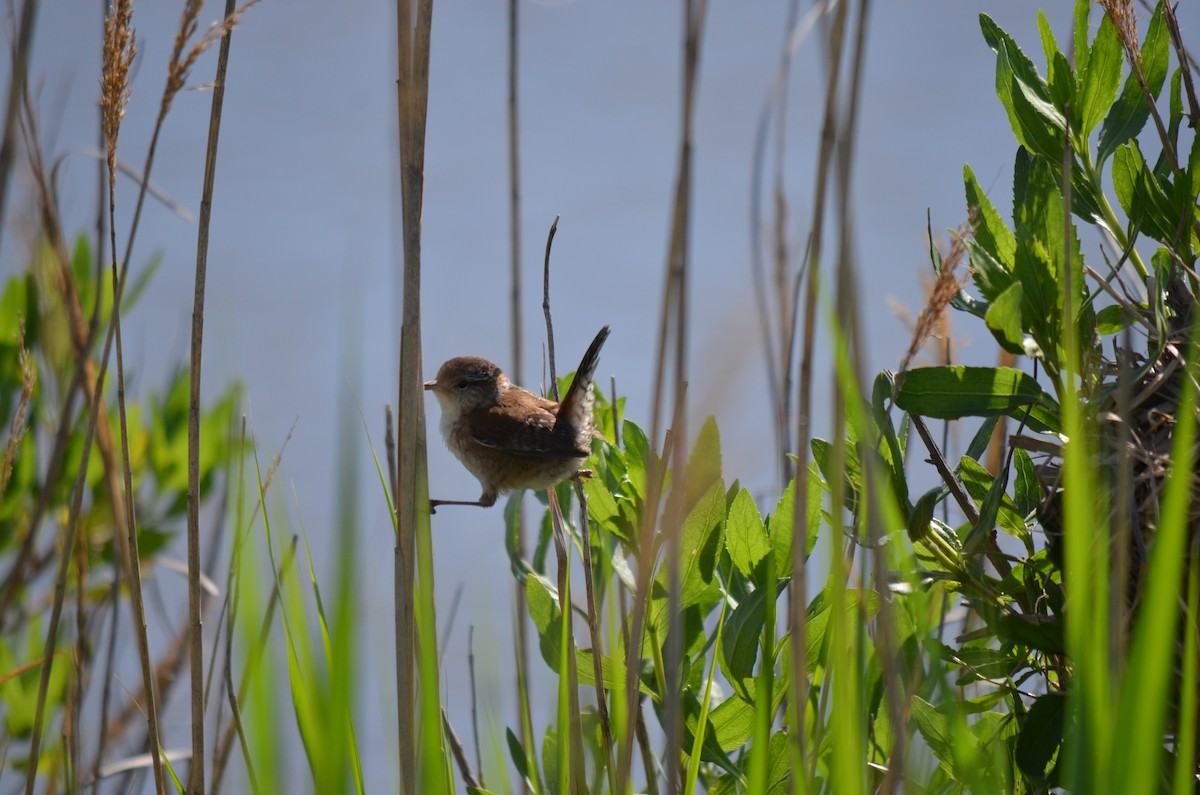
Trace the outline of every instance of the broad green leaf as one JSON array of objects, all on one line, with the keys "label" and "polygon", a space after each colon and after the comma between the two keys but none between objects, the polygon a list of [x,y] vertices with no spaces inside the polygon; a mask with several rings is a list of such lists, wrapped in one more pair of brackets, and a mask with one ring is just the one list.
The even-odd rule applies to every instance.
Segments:
[{"label": "broad green leaf", "polygon": [[952,772],[955,766],[953,741],[947,717],[941,713],[931,704],[918,696],[913,695],[910,702],[910,714],[922,737],[947,771]]},{"label": "broad green leaf", "polygon": [[1138,175],[1143,164],[1139,163],[1140,158],[1128,144],[1123,144],[1117,147],[1113,155],[1111,171],[1115,194],[1122,209],[1132,221],[1133,215],[1134,193]]},{"label": "broad green leaf", "polygon": [[1024,337],[1021,314],[1023,301],[1023,289],[1021,284],[1014,282],[1002,293],[994,299],[985,316],[985,322],[999,344],[1006,350],[1019,355],[1024,352]]},{"label": "broad green leaf", "polygon": [[1042,9],[1038,9],[1036,17],[1036,22],[1038,29],[1043,52],[1048,63],[1052,62],[1055,55],[1059,54],[1060,52],[1048,19]]},{"label": "broad green leaf", "polygon": [[[678,609],[682,610],[694,605],[715,603],[720,591],[713,582],[713,570],[721,547],[725,512],[725,493],[723,483],[718,479],[696,503],[684,521],[680,541],[680,589]],[[664,626],[669,603],[668,594],[669,567],[664,562],[655,578],[651,606],[651,623],[656,626]]]},{"label": "broad green leaf", "polygon": [[1081,77],[1089,67],[1090,55],[1088,44],[1089,22],[1088,20],[1091,0],[1076,0],[1073,21],[1073,52],[1076,68]]},{"label": "broad green leaf", "polygon": [[1065,648],[1063,628],[1061,621],[1056,617],[1037,614],[1023,614],[1005,613],[999,617],[996,627],[997,635],[1003,643],[1015,643],[1050,654],[1065,654]]},{"label": "broad green leaf", "polygon": [[633,488],[639,499],[644,499],[646,492],[646,482],[647,464],[650,454],[650,446],[644,431],[630,420],[624,420],[622,424],[622,438],[625,450],[625,459],[628,477]]},{"label": "broad green leaf", "polygon": [[1065,144],[1065,118],[1049,99],[1041,97],[1033,88],[1013,77],[1010,92],[1012,115],[1018,126],[1016,131],[1019,142],[1029,150],[1054,162],[1061,160]]},{"label": "broad green leaf", "polygon": [[[1059,52],[1055,52],[1049,62],[1049,67],[1048,85],[1053,104],[1057,114],[1066,117],[1068,108],[1073,115],[1076,91],[1075,76],[1065,56]],[[1072,116],[1072,132],[1076,122]]]},{"label": "broad green leaf", "polygon": [[[790,577],[793,570],[793,533],[798,529],[794,527],[795,493],[797,480],[793,479],[788,485],[767,522],[767,529],[774,552],[777,577],[783,579]],[[805,560],[812,552],[820,529],[822,500],[823,493],[817,468],[814,462],[810,462],[807,477],[807,515],[799,529],[806,535]]]},{"label": "broad green leaf", "polygon": [[722,671],[737,694],[746,701],[754,701],[746,683],[753,678],[755,663],[758,657],[766,612],[765,596],[768,589],[760,588],[750,593],[728,617],[723,631],[718,659]]},{"label": "broad green leaf", "polygon": [[526,602],[529,612],[539,636],[539,648],[546,663],[556,673],[559,669],[560,663],[562,614],[555,597],[540,577],[532,575],[525,579]]},{"label": "broad green leaf", "polygon": [[[1108,112],[1116,98],[1119,86],[1123,60],[1123,50],[1115,27],[1107,14],[1103,14],[1097,35],[1089,51],[1076,46],[1076,59],[1082,53],[1087,52],[1086,64],[1078,64],[1081,86],[1076,123],[1082,137],[1087,137]],[[1085,27],[1087,2],[1080,0],[1084,7]]]},{"label": "broad green leaf", "polygon": [[[997,211],[989,198],[979,185],[975,175],[969,165],[964,165],[964,178],[968,213],[974,215],[974,229],[972,237],[992,259],[1007,271],[1011,271],[1014,265],[1016,242],[1013,234]],[[1003,285],[998,285],[999,289],[1003,289]]]},{"label": "broad green leaf", "polygon": [[[1096,165],[1098,169],[1118,147],[1138,134],[1150,116],[1150,110],[1137,77],[1131,72],[1127,77],[1121,93],[1108,112],[1102,125],[1098,144]],[[1141,67],[1148,88],[1152,96],[1157,97],[1166,78],[1169,62],[1169,35],[1160,3],[1149,24],[1145,39],[1141,46]]]},{"label": "broad green leaf", "polygon": [[887,372],[882,372],[877,375],[873,384],[872,397],[872,416],[882,442],[876,446],[889,472],[891,484],[899,505],[903,511],[907,512],[911,506],[908,489],[904,452],[892,423],[889,407],[895,389],[894,374]]},{"label": "broad green leaf", "polygon": [[998,54],[1003,50],[1006,55],[1013,77],[1034,90],[1043,100],[1047,99],[1046,86],[1033,63],[1021,50],[1013,38],[985,14],[980,14],[980,24],[983,35],[990,48]]},{"label": "broad green leaf", "polygon": [[1067,697],[1062,693],[1050,692],[1042,695],[1034,703],[1021,721],[1015,752],[1015,759],[1022,772],[1036,780],[1045,777],[1047,767],[1063,740]]},{"label": "broad green leaf", "polygon": [[1057,406],[1052,397],[1039,386],[1034,378],[1017,369],[956,366],[916,368],[905,374],[896,403],[907,412],[939,419],[957,419],[969,416],[989,417],[1005,414],[1021,420],[1028,413],[1028,425],[1035,430],[1059,432],[1060,426]]},{"label": "broad green leaf", "polygon": [[1014,505],[1018,513],[1023,516],[1027,516],[1034,511],[1043,498],[1042,488],[1032,459],[1025,450],[1016,447],[1013,451],[1013,461],[1016,474],[1014,481]]},{"label": "broad green leaf", "polygon": [[685,489],[685,510],[690,511],[692,507],[709,489],[713,483],[721,480],[722,461],[719,431],[714,417],[709,415],[702,426],[688,459],[684,483],[676,485],[683,485]]},{"label": "broad green leaf", "polygon": [[755,705],[735,696],[727,699],[712,710],[709,717],[710,727],[721,749],[727,752],[732,752],[742,746],[752,737],[755,711]]},{"label": "broad green leaf", "polygon": [[[855,447],[849,443],[843,446],[844,456],[841,471],[844,490],[843,505],[850,511],[856,510],[863,479],[862,469]],[[812,439],[811,446],[813,459],[826,483],[832,485],[836,480],[833,457],[833,445],[823,439]]]},{"label": "broad green leaf", "polygon": [[929,533],[934,511],[937,504],[946,493],[941,487],[934,487],[920,497],[914,507],[909,517],[907,527],[910,539],[914,542],[921,542]]},{"label": "broad green leaf", "polygon": [[[624,687],[626,682],[626,669],[623,657],[611,657],[607,655],[601,655],[601,676],[605,687],[610,690]],[[576,649],[576,661],[579,683],[584,686],[594,686],[595,680],[593,653],[592,649]],[[644,695],[653,696],[654,692],[643,682],[639,681],[639,688]]]},{"label": "broad green leaf", "polygon": [[985,419],[980,425],[967,448],[965,455],[979,461],[990,445],[993,433],[999,420],[999,414]]},{"label": "broad green leaf", "polygon": [[729,509],[726,524],[726,548],[734,564],[745,577],[753,580],[755,569],[763,558],[771,552],[771,544],[761,517],[752,497],[747,490],[740,488]]},{"label": "broad green leaf", "polygon": [[984,531],[991,531],[991,519],[1009,534],[1022,539],[1028,534],[1021,514],[1008,496],[1004,492],[1005,482],[1003,478],[993,478],[987,470],[972,458],[964,456],[960,461],[959,474],[971,497],[980,503],[981,522]]},{"label": "broad green leaf", "polygon": [[1139,319],[1138,315],[1123,306],[1114,304],[1103,308],[1096,314],[1097,326],[1097,332],[1101,335],[1108,335],[1117,333],[1133,324]]},{"label": "broad green leaf", "polygon": [[1086,286],[1083,279],[1083,260],[1074,226],[1069,224],[1070,238],[1064,238],[1064,208],[1058,179],[1049,161],[1018,152],[1014,173],[1014,220],[1017,233],[1015,272],[1022,286],[1024,299],[1022,310],[1026,327],[1042,350],[1047,366],[1058,368],[1061,339],[1062,308],[1065,302],[1066,268],[1071,267],[1071,284],[1077,306],[1081,307],[1078,319],[1082,328],[1079,338],[1081,346],[1089,341],[1094,320],[1086,306]]}]

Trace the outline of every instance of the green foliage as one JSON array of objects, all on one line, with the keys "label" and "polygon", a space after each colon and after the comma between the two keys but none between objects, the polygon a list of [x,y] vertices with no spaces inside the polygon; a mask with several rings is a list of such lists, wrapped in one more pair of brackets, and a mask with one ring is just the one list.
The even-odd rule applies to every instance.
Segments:
[{"label": "green foliage", "polygon": [[[1194,341],[1188,342],[1198,287],[1192,270],[1199,247],[1194,134],[1187,159],[1181,157],[1182,102],[1175,69],[1164,126],[1150,125],[1170,68],[1170,34],[1160,2],[1141,41],[1122,42],[1122,28],[1105,14],[1092,37],[1088,27],[1090,2],[1077,0],[1072,61],[1062,53],[1044,14],[1037,19],[1044,71],[986,14],[980,20],[984,40],[996,54],[996,91],[1017,141],[1011,222],[1004,221],[968,166],[963,171],[970,230],[964,244],[976,297],[961,293],[950,304],[981,319],[1002,350],[1031,360],[1032,368],[931,367],[897,376],[896,407],[913,415],[948,420],[985,419],[975,441],[986,444],[998,416],[1017,424],[1017,439],[998,473],[989,473],[977,460],[985,447],[975,443],[939,488],[928,490],[909,513],[908,534],[934,582],[963,594],[977,628],[943,647],[942,661],[974,695],[909,702],[919,733],[940,763],[940,772],[970,791],[1129,790],[1144,788],[1158,770],[1166,781],[1172,766],[1164,763],[1164,740],[1195,720],[1167,714],[1174,682],[1195,679],[1194,657],[1179,681],[1168,673],[1181,654],[1176,642],[1187,539],[1186,522],[1195,409],[1192,378],[1161,410],[1175,417],[1173,463],[1161,506],[1136,508],[1164,518],[1148,541],[1152,567],[1127,647],[1113,632],[1109,611],[1128,613],[1116,576],[1128,554],[1096,542],[1111,533],[1110,504],[1119,504],[1114,461],[1124,455],[1110,425],[1120,389],[1145,389],[1150,380],[1122,385],[1114,378],[1122,366],[1101,345],[1105,336],[1137,331],[1150,341],[1140,360],[1150,362],[1174,348],[1189,351],[1177,363],[1194,370]],[[1096,225],[1116,248],[1115,264],[1087,269],[1075,221]],[[955,530],[936,518],[938,505],[957,490],[975,518]],[[1125,262],[1137,272],[1149,301],[1127,295],[1106,306]],[[1148,269],[1135,244],[1140,236],[1160,243]],[[969,740],[971,736],[1005,740],[1004,758]],[[1174,765],[1175,786],[1190,789],[1191,765]],[[1019,556],[996,540],[997,528],[1015,539]],[[1137,407],[1118,422],[1141,427]],[[1123,694],[1115,711],[1108,701],[1114,691]],[[1117,210],[1106,193],[1106,168]],[[1124,62],[1137,52],[1136,72]],[[1152,163],[1143,151],[1161,151]]]},{"label": "green foliage", "polygon": [[[41,243],[27,271],[9,276],[0,290],[0,426],[7,432],[0,440],[0,572],[0,712],[4,713],[8,764],[23,768],[34,721],[48,622],[29,606],[50,604],[64,531],[70,518],[77,473],[85,473],[76,526],[77,542],[64,585],[65,615],[58,628],[57,648],[47,690],[39,777],[55,782],[70,774],[62,743],[64,726],[79,720],[78,705],[68,695],[80,685],[79,650],[87,650],[87,677],[104,679],[103,661],[90,656],[108,644],[108,613],[123,623],[129,614],[121,557],[126,543],[115,518],[124,514],[124,469],[113,367],[102,390],[94,389],[102,344],[82,348],[87,322],[96,308],[97,340],[102,340],[112,308],[112,283],[106,270],[98,280],[93,252],[86,236],[77,238],[65,273],[49,243]],[[126,395],[130,472],[140,565],[151,568],[163,557],[182,557],[177,545],[186,526],[188,371],[181,368],[170,375],[161,391]],[[201,516],[218,515],[224,508],[220,495],[238,448],[230,436],[239,396],[230,388],[202,409],[199,471]],[[122,316],[135,312],[138,297],[157,268],[157,260],[138,270],[123,299]],[[93,394],[99,402],[97,430],[86,461],[83,457]],[[113,699],[112,710],[121,709],[136,694],[124,690]]]}]

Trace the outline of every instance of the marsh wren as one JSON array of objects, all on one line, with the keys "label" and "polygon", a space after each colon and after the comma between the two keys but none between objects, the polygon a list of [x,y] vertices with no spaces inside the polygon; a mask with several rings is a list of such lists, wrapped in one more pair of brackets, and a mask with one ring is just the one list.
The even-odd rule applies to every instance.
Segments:
[{"label": "marsh wren", "polygon": [[590,453],[593,433],[593,380],[601,348],[611,330],[605,325],[594,338],[578,367],[573,382],[560,403],[544,399],[510,382],[497,365],[478,356],[455,357],[442,365],[435,378],[423,385],[438,398],[442,412],[440,428],[448,448],[479,481],[483,490],[478,501],[430,500],[431,514],[440,504],[492,506],[500,493],[522,488],[535,489],[550,488],[574,474]]}]

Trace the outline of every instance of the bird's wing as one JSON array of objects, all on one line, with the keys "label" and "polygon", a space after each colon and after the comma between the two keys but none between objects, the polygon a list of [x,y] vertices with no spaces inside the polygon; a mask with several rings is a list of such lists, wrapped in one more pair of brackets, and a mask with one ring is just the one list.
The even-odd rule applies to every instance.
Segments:
[{"label": "bird's wing", "polygon": [[495,405],[483,412],[478,412],[471,417],[471,439],[477,444],[517,455],[565,460],[587,456],[591,450],[579,448],[574,434],[555,429],[558,404],[544,400],[524,390],[513,388],[504,392]]}]

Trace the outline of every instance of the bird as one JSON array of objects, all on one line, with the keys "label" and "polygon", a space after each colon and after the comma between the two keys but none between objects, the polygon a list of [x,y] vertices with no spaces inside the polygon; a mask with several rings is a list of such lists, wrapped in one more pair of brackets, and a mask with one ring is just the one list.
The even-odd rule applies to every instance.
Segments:
[{"label": "bird", "polygon": [[497,365],[479,356],[463,356],[450,359],[440,367],[434,379],[424,383],[424,389],[433,393],[441,406],[440,430],[449,449],[479,481],[483,492],[477,501],[430,500],[431,514],[441,505],[470,505],[490,508],[501,494],[516,489],[547,489],[576,474],[590,453],[593,436],[593,380],[602,347],[611,330],[606,324],[596,335],[577,368],[575,377],[561,402],[550,401],[512,383]]}]

